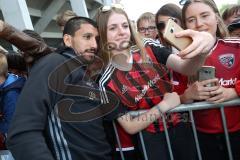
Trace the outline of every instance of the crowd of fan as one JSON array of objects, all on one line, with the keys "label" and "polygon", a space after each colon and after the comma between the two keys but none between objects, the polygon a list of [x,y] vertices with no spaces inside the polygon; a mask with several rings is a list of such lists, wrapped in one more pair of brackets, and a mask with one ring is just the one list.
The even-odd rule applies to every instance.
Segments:
[{"label": "crowd of fan", "polygon": [[[0,150],[10,149],[15,159],[62,159],[66,158],[77,159],[121,159],[120,150],[124,153],[125,159],[131,160],[143,159],[142,150],[137,132],[142,131],[149,160],[161,159],[166,160],[170,159],[161,115],[168,110],[174,108],[181,103],[193,103],[199,101],[206,101],[212,103],[219,103],[236,98],[240,95],[240,68],[240,54],[240,5],[231,5],[220,15],[215,3],[211,0],[188,0],[183,4],[182,8],[175,4],[169,3],[162,6],[155,14],[148,12],[141,14],[135,25],[133,21],[123,21],[128,17],[120,5],[105,6],[100,8],[94,20],[82,17],[69,10],[59,14],[56,20],[63,33],[63,42],[56,48],[47,45],[42,37],[37,33],[31,30],[20,31],[3,21],[0,21],[0,37],[17,47],[19,51],[10,51],[0,48],[0,89],[1,93],[0,104]],[[196,123],[202,156],[204,160],[212,159],[225,160],[228,156],[221,117],[219,109],[210,109],[208,110],[194,111],[195,123]],[[116,42],[114,36],[111,41],[108,32],[113,33],[114,29],[124,41],[128,35],[134,45],[127,49],[133,56],[132,61],[139,62],[151,61],[156,64],[161,63],[155,70],[160,73],[162,82],[156,82],[157,89],[149,89],[146,93],[145,97],[136,102],[134,93],[140,95],[144,89],[132,93],[128,90],[136,90],[153,78],[158,79],[150,74],[146,76],[129,72],[130,80],[124,79],[128,70],[127,64],[119,57],[110,64],[109,59],[112,55],[107,53],[115,49],[111,42]],[[167,122],[174,158],[178,160],[191,160],[198,159],[190,121],[182,121],[181,117],[189,114],[185,113],[172,113],[168,115]],[[201,55],[193,55],[190,59],[185,57],[187,51],[180,52],[162,36],[169,18],[185,29],[208,32],[214,37],[214,44],[209,48],[211,37],[209,39],[209,44],[204,44],[198,36],[201,48],[191,48],[199,51],[208,53]],[[99,106],[98,102],[92,102],[93,97],[84,99],[91,92],[81,93],[80,99],[74,100],[86,110],[70,108],[64,109],[57,107],[60,103],[52,103],[53,98],[56,102],[61,102],[62,95],[70,95],[65,88],[70,87],[75,94],[85,87],[90,87],[97,86],[101,92],[109,97],[100,102],[109,108],[105,101],[111,101],[111,113],[102,109],[102,115],[88,119],[84,119],[84,115],[79,114],[80,118],[75,118],[74,114],[69,114],[70,120],[61,117],[67,116],[67,109],[77,113],[88,110],[94,110],[94,106]],[[227,107],[225,111],[233,156],[236,160],[240,159],[240,107]],[[194,67],[202,64],[215,67],[216,71],[216,78],[199,82],[199,81],[190,82],[188,73],[195,72]],[[156,119],[139,122],[125,113],[130,110],[151,109],[145,116],[153,114],[157,115]],[[89,55],[78,58],[80,69],[87,65],[87,70],[80,70],[78,74],[62,80],[62,75],[66,77],[65,72],[74,73],[76,68],[76,64],[66,60],[86,51]],[[121,150],[119,147],[113,131],[112,120],[118,120],[116,124],[121,144]],[[83,72],[89,75],[86,86],[79,88],[77,81],[84,79]],[[180,68],[183,63],[190,60],[194,62],[188,67],[189,71]],[[91,53],[101,57],[101,61],[94,60],[89,63],[83,59],[91,60],[95,56]],[[64,63],[63,71],[58,73],[56,67],[59,63]],[[23,149],[42,150],[38,152],[22,153]],[[191,37],[195,43],[194,37],[199,33],[188,30]],[[111,121],[106,121],[93,123],[88,121],[96,121],[100,117]],[[92,32],[78,31],[84,27],[88,28]],[[129,118],[133,123],[126,123],[123,118]],[[53,107],[60,119],[48,107]],[[68,86],[67,82],[73,83],[76,88]],[[99,127],[101,132],[89,128]],[[107,140],[103,144],[97,137]],[[143,51],[139,44],[139,41],[143,42]],[[142,65],[135,65],[137,69],[142,69]],[[77,126],[71,128],[66,123],[72,124]],[[53,89],[60,95],[54,96]],[[99,98],[98,93],[90,96]],[[35,114],[39,116],[40,122],[35,118]],[[204,59],[199,64],[195,63],[200,59]],[[217,85],[209,87],[209,82]],[[62,130],[62,126],[66,130],[62,132],[55,130]],[[105,135],[99,135],[104,129]],[[177,59],[178,53],[183,58]],[[20,139],[24,139],[25,142],[20,143]],[[85,143],[79,147],[77,143]],[[134,32],[139,38],[133,37]],[[56,74],[51,74],[53,70],[57,72]],[[119,99],[114,103],[113,98]],[[72,134],[79,131],[79,135]],[[44,109],[40,106],[49,106]],[[37,140],[39,144],[33,145]],[[124,58],[130,58],[126,54]],[[138,76],[142,76],[138,82]],[[88,118],[94,115],[88,114]],[[93,133],[96,136],[90,137]],[[192,50],[187,52],[192,54]],[[118,54],[123,54],[120,50]],[[111,148],[107,148],[110,143]],[[52,90],[47,89],[49,86]]]}]

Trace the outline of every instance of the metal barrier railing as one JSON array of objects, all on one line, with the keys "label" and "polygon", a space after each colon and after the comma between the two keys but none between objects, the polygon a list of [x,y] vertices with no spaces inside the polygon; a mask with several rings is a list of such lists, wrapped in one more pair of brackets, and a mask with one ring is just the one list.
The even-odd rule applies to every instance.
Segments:
[{"label": "metal barrier railing", "polygon": [[[202,160],[202,158],[198,139],[197,132],[194,120],[193,111],[196,110],[211,109],[216,108],[220,108],[220,109],[224,131],[226,143],[229,159],[229,160],[233,160],[233,159],[230,142],[229,137],[224,109],[226,107],[236,106],[240,106],[240,98],[232,100],[217,104],[214,104],[206,102],[199,102],[188,104],[182,104],[175,108],[167,112],[167,113],[184,112],[188,111],[190,115],[190,118],[192,126],[194,138],[196,145],[197,153],[199,160]],[[165,118],[163,114],[162,118],[164,126],[164,130],[166,138],[170,156],[171,160],[174,160],[169,137]],[[118,145],[120,149],[120,153],[122,160],[125,160],[121,147],[118,134],[115,125],[115,121],[114,123],[114,128],[117,139]],[[149,160],[148,159],[144,143],[143,137],[141,132],[139,132],[140,138],[141,143],[143,147],[144,157],[145,160]],[[148,110],[139,110],[137,111],[130,111],[129,114],[134,117],[138,116],[142,114]]]}]

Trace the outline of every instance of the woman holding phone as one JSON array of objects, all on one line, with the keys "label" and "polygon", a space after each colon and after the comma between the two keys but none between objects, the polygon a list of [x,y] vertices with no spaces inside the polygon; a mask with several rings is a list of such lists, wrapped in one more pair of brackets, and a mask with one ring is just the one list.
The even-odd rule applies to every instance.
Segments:
[{"label": "woman holding phone", "polygon": [[[212,0],[182,0],[183,7],[182,10],[183,24],[185,28],[201,31],[205,31],[211,33],[215,38],[215,48],[209,53],[204,65],[212,66],[216,68],[216,78],[199,82],[198,81],[190,85],[184,94],[183,100],[186,102],[192,102],[195,100],[205,100],[211,103],[218,103],[238,97],[235,87],[235,83],[240,77],[240,67],[239,69],[240,61],[240,40],[227,38],[228,32],[221,18],[215,2]],[[220,110],[218,109],[209,109],[207,110],[196,111],[194,114],[195,121],[198,132],[199,141],[202,155],[204,160],[216,159],[221,160],[228,159],[228,154],[226,146]],[[240,159],[240,155],[239,151],[240,145],[240,107],[228,107],[224,109],[225,113],[232,151],[234,159]],[[211,83],[215,83],[215,86],[207,86]]]},{"label": "woman holding phone", "polygon": [[[123,9],[118,6],[105,6],[100,8],[96,16],[99,29],[100,43],[99,41],[101,54],[106,65],[99,83],[100,88],[103,92],[108,88],[118,96],[122,105],[126,106],[129,110],[149,109],[152,108],[162,101],[164,91],[165,92],[171,92],[171,85],[168,77],[168,71],[166,66],[181,73],[192,74],[201,66],[205,59],[204,53],[209,52],[213,44],[212,37],[209,33],[190,30],[183,31],[177,35],[178,37],[183,36],[190,36],[193,40],[192,44],[183,51],[179,52],[179,56],[172,54],[170,50],[148,39],[142,40],[135,35],[127,15]],[[163,130],[162,120],[160,118],[146,127],[143,134],[147,151],[148,159],[153,160],[158,159],[160,155],[162,159],[166,160],[170,159],[166,144],[165,136],[163,132],[158,132]],[[119,124],[122,125],[123,121],[118,119]],[[148,118],[142,121],[148,121]],[[144,122],[140,121],[139,125]]]}]

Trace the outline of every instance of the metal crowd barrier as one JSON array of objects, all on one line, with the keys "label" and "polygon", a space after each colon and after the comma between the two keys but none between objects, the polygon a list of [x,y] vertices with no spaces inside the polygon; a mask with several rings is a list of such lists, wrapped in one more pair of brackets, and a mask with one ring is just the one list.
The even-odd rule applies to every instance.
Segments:
[{"label": "metal crowd barrier", "polygon": [[[236,106],[240,105],[240,98],[232,100],[217,104],[213,104],[206,102],[199,102],[188,104],[182,104],[175,108],[167,112],[168,113],[180,112],[184,112],[188,111],[190,115],[191,124],[192,124],[193,133],[196,144],[197,153],[199,160],[202,160],[202,158],[198,140],[196,128],[193,115],[193,111],[196,110],[219,108],[221,113],[223,127],[225,136],[226,144],[228,152],[229,160],[233,160],[233,159],[230,142],[229,137],[224,109],[226,107]],[[164,127],[164,130],[168,147],[171,160],[174,160],[169,137],[167,128],[166,123],[165,117],[162,116],[163,123]],[[115,123],[116,122],[113,122],[114,128],[119,149],[122,160],[126,160],[125,159],[121,146]],[[142,144],[144,159],[148,160],[148,156],[147,155],[142,134],[142,132],[139,132],[141,144]],[[137,111],[131,111],[129,112],[131,116],[135,117],[140,115],[147,111],[148,110],[141,110]]]}]

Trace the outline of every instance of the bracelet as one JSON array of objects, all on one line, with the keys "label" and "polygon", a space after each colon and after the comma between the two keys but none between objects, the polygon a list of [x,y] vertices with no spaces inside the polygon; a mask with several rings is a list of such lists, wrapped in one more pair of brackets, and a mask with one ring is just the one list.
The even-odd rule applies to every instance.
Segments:
[{"label": "bracelet", "polygon": [[235,89],[238,96],[240,96],[240,80],[238,80],[235,84]]}]

